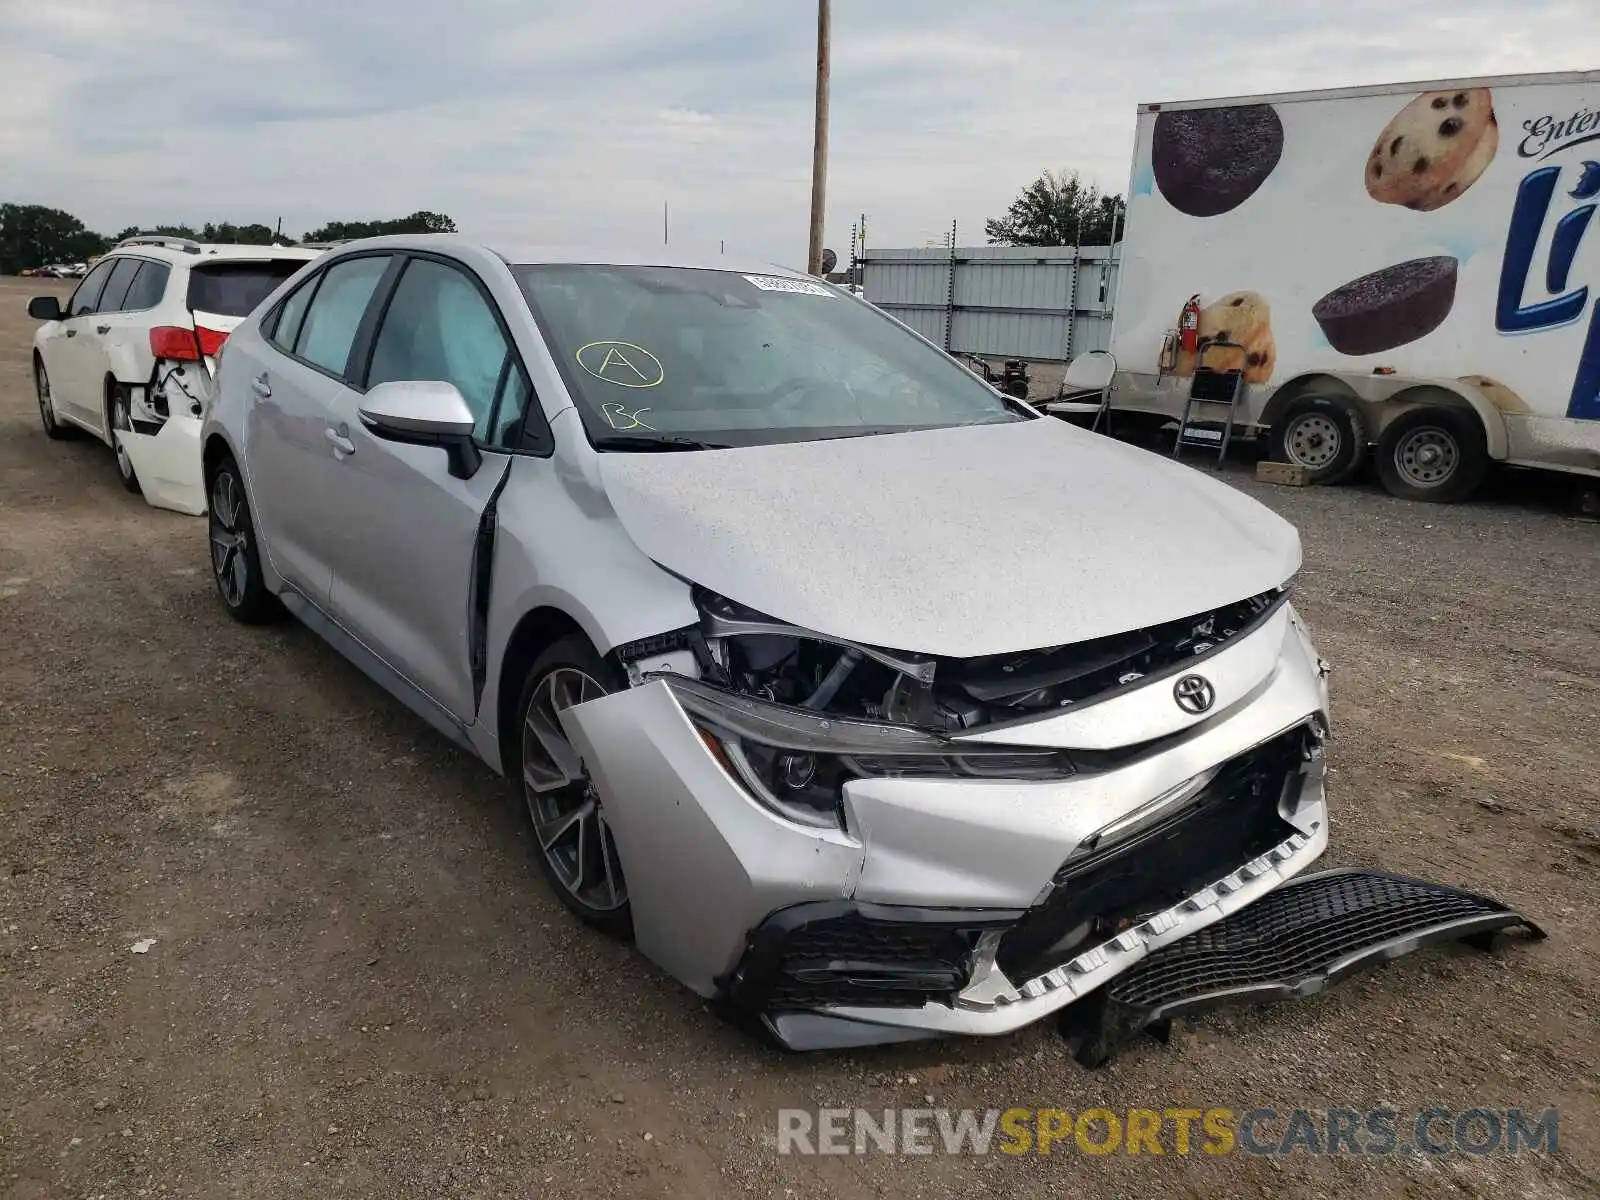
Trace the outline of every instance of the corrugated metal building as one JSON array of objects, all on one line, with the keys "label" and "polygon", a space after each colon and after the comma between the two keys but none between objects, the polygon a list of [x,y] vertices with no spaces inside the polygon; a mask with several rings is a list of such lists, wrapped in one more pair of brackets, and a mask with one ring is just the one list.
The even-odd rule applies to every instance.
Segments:
[{"label": "corrugated metal building", "polygon": [[990,358],[1062,362],[1087,351],[1108,348],[1118,263],[1108,247],[985,247],[870,249],[860,257],[866,298],[945,349]]}]

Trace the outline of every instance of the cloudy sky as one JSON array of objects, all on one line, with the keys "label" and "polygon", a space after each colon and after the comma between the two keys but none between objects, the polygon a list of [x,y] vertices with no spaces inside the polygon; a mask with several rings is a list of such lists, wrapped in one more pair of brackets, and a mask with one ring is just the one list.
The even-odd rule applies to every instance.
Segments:
[{"label": "cloudy sky", "polygon": [[[64,207],[102,231],[166,221],[277,221],[295,235],[328,219],[392,216],[423,208],[450,213],[465,232],[519,242],[659,239],[664,202],[670,203],[673,244],[737,248],[803,266],[808,209],[815,32],[814,0],[448,0],[0,0],[0,199]],[[1075,168],[1105,189],[1125,189],[1137,102],[1471,75],[1593,68],[1600,64],[1600,25],[1591,0],[1341,0],[1337,5],[1289,0],[836,0],[827,242],[845,255],[853,219],[865,211],[874,245],[923,245],[957,220],[962,244],[981,242],[982,224],[1043,168]]]}]

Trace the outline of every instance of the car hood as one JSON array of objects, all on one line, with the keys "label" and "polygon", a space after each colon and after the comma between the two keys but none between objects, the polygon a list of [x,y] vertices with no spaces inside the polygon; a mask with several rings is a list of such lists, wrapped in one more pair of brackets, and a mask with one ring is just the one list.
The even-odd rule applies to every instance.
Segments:
[{"label": "car hood", "polygon": [[1282,585],[1300,566],[1300,543],[1295,529],[1260,503],[1197,470],[1050,419],[713,451],[599,454],[599,471],[611,505],[634,543],[661,566],[759,612],[820,633],[922,654],[965,657],[1066,644],[1194,615]]}]

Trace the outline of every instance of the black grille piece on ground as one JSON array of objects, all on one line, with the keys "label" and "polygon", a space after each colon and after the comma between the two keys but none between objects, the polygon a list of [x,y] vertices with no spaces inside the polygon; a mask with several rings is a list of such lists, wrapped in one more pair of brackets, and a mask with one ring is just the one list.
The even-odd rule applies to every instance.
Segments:
[{"label": "black grille piece on ground", "polygon": [[801,904],[776,912],[751,934],[743,958],[722,989],[724,1001],[745,1013],[813,1008],[827,1003],[915,1008],[929,1001],[949,1002],[969,981],[976,942],[985,930],[1009,927],[1021,914],[1011,910],[934,910],[833,901]]},{"label": "black grille piece on ground", "polygon": [[1001,939],[997,960],[1009,979],[1021,983],[1057,966],[1080,951],[1107,940],[1151,914],[1172,907],[1297,833],[1278,811],[1286,780],[1301,769],[1310,743],[1309,731],[1301,726],[1235,758],[1182,809],[1156,825],[1110,847],[1066,864],[1056,875],[1054,892]]},{"label": "black grille piece on ground", "polygon": [[1402,876],[1363,870],[1331,870],[1295,879],[1229,917],[1161,949],[1062,1014],[1063,1032],[1082,1039],[1076,1056],[1087,1066],[1099,1066],[1125,1041],[1146,1028],[1164,1038],[1173,1017],[1201,1012],[1232,1002],[1309,997],[1347,976],[1430,945],[1463,939],[1486,949],[1496,933],[1522,925],[1537,939],[1546,936],[1538,926],[1498,901],[1448,886]]}]

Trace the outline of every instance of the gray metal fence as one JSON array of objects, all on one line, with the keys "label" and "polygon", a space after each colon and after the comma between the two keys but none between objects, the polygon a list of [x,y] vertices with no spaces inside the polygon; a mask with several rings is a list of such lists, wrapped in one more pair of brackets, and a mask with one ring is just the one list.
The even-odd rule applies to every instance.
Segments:
[{"label": "gray metal fence", "polygon": [[984,247],[878,249],[866,250],[860,258],[865,298],[949,351],[993,358],[1059,362],[1108,346],[1118,263],[1108,247]]}]

